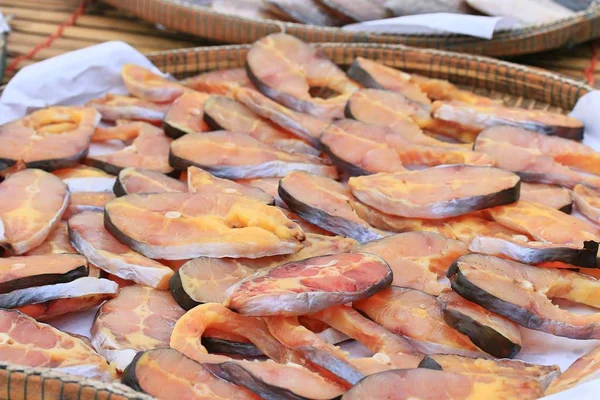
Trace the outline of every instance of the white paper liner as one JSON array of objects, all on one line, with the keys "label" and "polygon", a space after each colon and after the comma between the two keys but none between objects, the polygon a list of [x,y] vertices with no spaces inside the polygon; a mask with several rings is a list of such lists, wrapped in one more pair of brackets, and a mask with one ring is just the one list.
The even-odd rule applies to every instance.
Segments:
[{"label": "white paper liner", "polygon": [[[24,68],[9,83],[0,98],[0,124],[20,117],[35,109],[57,104],[66,105],[77,105],[110,92],[115,93],[126,93],[120,77],[121,67],[127,63],[134,63],[158,71],[145,56],[125,43],[119,42],[109,42],[64,54]],[[524,341],[523,349],[517,358],[526,361],[549,365],[554,364],[559,365],[563,371],[578,358],[600,344],[600,340],[578,340],[559,337],[536,331],[521,328]],[[576,106],[572,114],[583,121],[586,126],[586,138],[584,142],[600,151],[600,91],[594,91],[582,97]],[[89,337],[91,326],[96,309],[71,314],[54,319],[50,323],[63,330]],[[596,399],[600,390],[600,379],[579,386],[547,398],[553,400]],[[91,152],[98,153],[114,151],[119,144],[92,146]],[[578,311],[589,313],[589,308],[577,307]]]}]

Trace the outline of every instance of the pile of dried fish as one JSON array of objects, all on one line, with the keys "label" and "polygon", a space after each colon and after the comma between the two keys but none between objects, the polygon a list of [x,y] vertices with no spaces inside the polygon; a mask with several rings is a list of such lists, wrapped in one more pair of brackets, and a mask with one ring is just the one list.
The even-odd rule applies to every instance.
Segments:
[{"label": "pile of dried fish", "polygon": [[184,0],[192,4],[209,8],[213,11],[238,17],[257,19],[271,19],[323,26],[340,26],[351,23],[369,21],[401,16],[434,13],[452,13],[511,17],[523,24],[536,24],[550,22],[573,16],[576,12],[586,10],[594,0],[520,0],[516,1],[476,0],[423,0],[419,1],[409,0]]},{"label": "pile of dried fish", "polygon": [[[212,71],[181,81],[172,81],[130,64],[121,72],[130,96],[107,95],[82,107],[49,107],[0,127],[0,151],[4,151],[0,189],[0,361],[53,369],[108,381],[115,379],[158,398],[273,399],[462,399],[485,398],[531,399],[566,390],[600,372],[598,348],[578,360],[563,374],[557,366],[527,363],[517,359],[527,344],[521,327],[579,340],[600,339],[600,312],[583,315],[554,305],[557,299],[600,309],[598,249],[600,244],[600,155],[580,142],[585,126],[574,118],[547,112],[511,108],[443,81],[412,75],[360,57],[345,72],[309,45],[282,33],[263,38],[248,51],[247,69]],[[71,336],[42,322],[54,317],[98,307],[89,339]],[[362,348],[348,353],[347,345]],[[582,215],[570,215],[574,206]]]}]

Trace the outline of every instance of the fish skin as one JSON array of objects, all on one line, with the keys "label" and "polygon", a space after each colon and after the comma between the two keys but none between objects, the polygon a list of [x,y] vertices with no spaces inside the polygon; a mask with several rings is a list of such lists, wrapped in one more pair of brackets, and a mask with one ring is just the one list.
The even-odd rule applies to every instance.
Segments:
[{"label": "fish skin", "polygon": [[597,307],[600,303],[595,287],[599,285],[597,280],[586,275],[563,269],[539,268],[495,257],[475,254],[460,257],[448,271],[448,276],[452,283],[452,289],[466,299],[478,304],[491,311],[530,329],[538,330],[558,336],[580,339],[591,339],[600,338],[600,319],[597,314],[579,315],[557,307],[551,302],[551,298],[560,298]]},{"label": "fish skin", "polygon": [[383,3],[393,14],[395,16],[400,16],[420,14],[437,13],[443,12],[447,13],[472,14],[474,10],[467,4],[466,0],[432,0],[417,2],[409,0],[388,0]]},{"label": "fish skin", "polygon": [[388,287],[392,281],[392,273],[387,263],[379,257],[368,253],[355,253],[347,254],[341,253],[290,262],[269,270],[259,271],[240,282],[230,289],[228,298],[224,304],[241,314],[255,316],[293,316],[320,311],[328,307],[366,298]]},{"label": "fish skin", "polygon": [[266,0],[266,3],[279,12],[284,14],[295,21],[307,24],[323,26],[341,26],[349,21],[345,18],[340,18],[339,15],[332,13],[317,0]]},{"label": "fish skin", "polygon": [[553,0],[519,0],[517,3],[513,2],[498,2],[491,0],[466,0],[467,4],[482,13],[493,16],[511,17],[525,25],[530,25],[548,23],[573,16],[575,12],[563,6],[558,2]]}]

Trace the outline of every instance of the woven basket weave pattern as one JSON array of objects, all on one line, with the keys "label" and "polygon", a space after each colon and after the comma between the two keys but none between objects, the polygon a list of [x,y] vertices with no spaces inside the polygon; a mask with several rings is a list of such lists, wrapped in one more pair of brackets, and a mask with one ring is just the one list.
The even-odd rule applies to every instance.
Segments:
[{"label": "woven basket weave pattern", "polygon": [[475,54],[502,56],[533,53],[583,42],[600,36],[600,5],[594,4],[587,10],[555,22],[497,32],[492,40],[487,40],[459,35],[446,34],[430,35],[394,35],[344,31],[338,28],[323,27],[270,20],[260,20],[226,15],[182,0],[104,0],[109,4],[130,12],[146,20],[186,33],[221,42],[238,44],[251,43],[271,33],[284,32],[294,35],[308,42],[326,42],[406,44],[411,46],[443,49]]}]

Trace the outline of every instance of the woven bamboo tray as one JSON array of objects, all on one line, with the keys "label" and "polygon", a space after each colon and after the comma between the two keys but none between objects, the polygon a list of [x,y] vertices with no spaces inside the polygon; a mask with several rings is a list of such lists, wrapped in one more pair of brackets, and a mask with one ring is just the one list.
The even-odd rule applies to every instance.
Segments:
[{"label": "woven bamboo tray", "polygon": [[[593,88],[583,83],[557,74],[479,56],[474,56],[436,50],[412,48],[400,45],[349,44],[325,44],[316,44],[322,51],[339,65],[347,66],[358,56],[376,60],[400,69],[432,77],[447,79],[471,89],[477,93],[504,100],[506,104],[527,108],[546,109],[562,112],[571,110],[579,98]],[[57,373],[47,369],[23,367],[0,363],[0,399],[21,400],[97,399],[102,400],[146,400],[150,397],[132,391],[120,384],[107,384]],[[243,67],[249,45],[232,46],[208,47],[158,52],[147,55],[151,61],[162,70],[180,78],[215,69]]]},{"label": "woven bamboo tray", "polygon": [[433,35],[401,35],[379,34],[364,32],[349,32],[334,28],[277,21],[236,17],[216,12],[210,9],[192,4],[184,0],[102,0],[107,3],[132,13],[146,20],[189,34],[221,42],[238,44],[251,43],[269,34],[284,31],[309,42],[353,42],[401,44],[419,47],[434,48],[457,51],[473,54],[504,56],[533,53],[580,43],[600,36],[600,5],[595,3],[586,10],[571,17],[550,23],[530,26],[524,28],[504,30],[495,34],[493,40],[486,40],[460,35],[441,34]]}]

